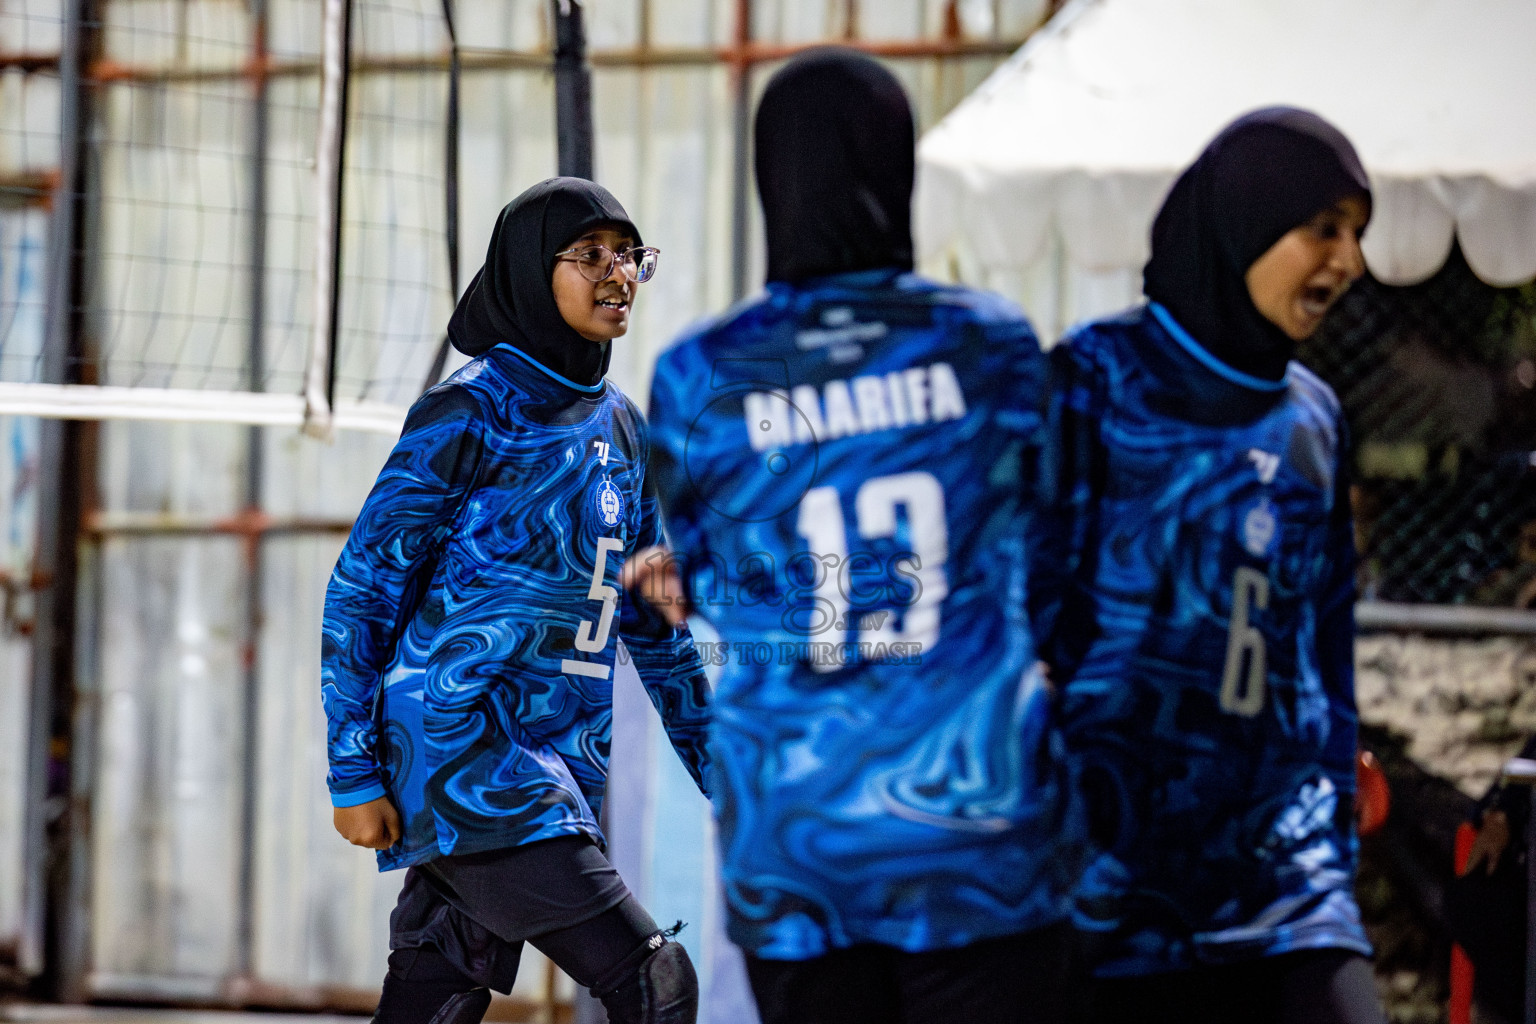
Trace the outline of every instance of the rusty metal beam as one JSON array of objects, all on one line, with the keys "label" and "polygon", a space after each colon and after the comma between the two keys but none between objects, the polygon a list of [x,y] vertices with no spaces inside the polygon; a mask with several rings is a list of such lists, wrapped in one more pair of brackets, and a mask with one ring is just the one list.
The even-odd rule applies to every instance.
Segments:
[{"label": "rusty metal beam", "polygon": [[[241,832],[238,862],[238,904],[236,928],[236,962],[247,977],[255,974],[257,966],[257,860],[259,763],[261,707],[260,643],[264,621],[265,563],[261,533],[252,533],[242,542],[246,570],[242,646],[243,706],[239,825]],[[248,0],[253,62],[261,73],[249,76],[250,106],[247,164],[250,199],[248,212],[249,238],[247,353],[247,387],[255,393],[266,390],[265,334],[268,208],[267,179],[270,134],[268,62],[270,34],[268,0]],[[265,454],[263,426],[251,425],[246,428],[245,516],[270,524],[263,511]]]},{"label": "rusty metal beam", "polygon": [[43,170],[24,170],[0,174],[0,209],[13,209],[33,207],[50,207],[60,181],[60,171],[56,169]]},{"label": "rusty metal beam", "polygon": [[731,300],[738,301],[746,295],[747,245],[749,227],[750,157],[750,101],[752,64],[747,55],[751,48],[752,0],[736,0],[732,43],[726,63],[730,71],[732,99],[731,262]]},{"label": "rusty metal beam", "polygon": [[187,537],[212,536],[230,536],[248,539],[276,535],[315,534],[348,534],[354,521],[343,518],[305,517],[276,518],[254,509],[247,509],[228,517],[185,517],[167,514],[93,511],[86,516],[82,531],[87,537],[97,540],[119,537],[176,536]]},{"label": "rusty metal beam", "polygon": [[[980,40],[946,39],[874,41],[856,40],[839,41],[838,45],[874,56],[895,59],[910,59],[997,56],[1010,55],[1025,43],[1023,38],[1011,39],[984,39]],[[781,60],[819,44],[774,44],[752,43],[746,47],[742,58],[749,63],[756,63]],[[716,50],[717,60],[731,60],[729,50]],[[598,55],[593,55],[596,64]]]},{"label": "rusty metal beam", "polygon": [[18,69],[26,73],[33,73],[45,71],[58,71],[61,58],[57,53],[0,52],[0,70],[9,69]]},{"label": "rusty metal beam", "polygon": [[[226,82],[262,75],[275,79],[320,75],[320,62],[313,60],[273,60],[221,67],[157,67],[128,64],[105,58],[91,65],[87,78],[97,85]],[[628,69],[671,67],[741,66],[783,60],[816,44],[748,43],[741,46],[640,48],[591,52],[587,58],[594,67]],[[950,39],[870,41],[846,40],[838,44],[875,56],[891,59],[921,59],[1007,56],[1024,43],[1023,38],[970,40]],[[553,58],[542,53],[462,47],[462,69],[467,72],[553,69]],[[358,57],[351,62],[353,75],[447,73],[451,58],[445,53],[405,57]]]}]

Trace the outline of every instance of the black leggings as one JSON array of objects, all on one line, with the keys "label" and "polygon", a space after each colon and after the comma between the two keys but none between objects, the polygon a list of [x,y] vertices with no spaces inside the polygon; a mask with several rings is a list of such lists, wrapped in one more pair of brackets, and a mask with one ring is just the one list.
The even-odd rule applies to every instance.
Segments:
[{"label": "black leggings", "polygon": [[[634,897],[629,895],[621,904],[586,922],[527,939],[582,987],[592,988],[612,973],[632,953],[658,932],[654,921]],[[393,950],[389,959],[389,968],[375,1020],[379,1024],[427,1024],[451,998],[481,988],[481,982],[465,973],[458,964],[433,945]]]},{"label": "black leggings", "polygon": [[1060,1024],[1064,1020],[1071,933],[1065,925],[1058,925],[1037,931],[982,941],[954,949],[912,953],[877,944],[860,944],[804,961],[779,961],[747,957],[748,974],[763,1024]]},{"label": "black leggings", "polygon": [[551,839],[506,849],[440,858],[410,870],[391,920],[391,956],[376,1019],[381,1024],[477,1024],[490,1000],[488,989],[511,990],[524,942],[533,944],[574,980],[602,999],[614,1024],[691,1021],[690,1000],[697,1000],[696,979],[683,947],[669,942],[593,841],[583,835]]},{"label": "black leggings", "polygon": [[1376,993],[1372,969],[1363,956],[1348,950],[1325,949],[1294,952],[1234,965],[1201,967],[1190,970],[1131,978],[1097,979],[1090,985],[1090,1024],[1337,1024],[1385,1024],[1385,1017]]}]

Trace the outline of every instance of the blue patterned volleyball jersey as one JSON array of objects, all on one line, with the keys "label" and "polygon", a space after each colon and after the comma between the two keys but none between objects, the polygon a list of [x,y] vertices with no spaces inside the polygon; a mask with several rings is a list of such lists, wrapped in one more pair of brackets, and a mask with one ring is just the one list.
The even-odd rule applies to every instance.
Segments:
[{"label": "blue patterned volleyball jersey", "polygon": [[1058,605],[1037,611],[1055,681],[1063,686],[1062,725],[1078,771],[1099,853],[1086,871],[1076,907],[1100,976],[1133,975],[1239,961],[1319,946],[1370,952],[1352,892],[1356,849],[1352,813],[1357,724],[1352,670],[1354,557],[1348,496],[1341,468],[1344,445],[1341,407],[1326,384],[1295,362],[1280,383],[1248,377],[1214,360],[1155,303],[1078,329],[1053,351],[1052,463],[1042,474],[1042,495],[1055,484],[1036,545],[1052,555],[1033,564],[1037,594],[1060,596]]},{"label": "blue patterned volleyball jersey", "polygon": [[1022,312],[999,298],[888,270],[831,276],[801,287],[780,284],[691,332],[660,358],[652,386],[653,466],[672,542],[685,571],[694,604],[722,636],[711,743],[730,936],[749,953],[765,958],[802,960],[862,941],[914,951],[951,947],[1063,920],[1077,873],[1079,829],[1026,614],[1025,524],[1044,404],[1045,360]]},{"label": "blue patterned volleyball jersey", "polygon": [[322,638],[322,698],[329,722],[330,789],[336,806],[352,806],[387,795],[403,816],[404,839],[378,856],[381,869],[578,833],[603,841],[598,822],[610,747],[612,675],[621,637],[680,757],[702,787],[706,765],[707,683],[690,635],[624,600],[616,581],[626,556],[662,540],[656,500],[647,477],[648,442],[645,424],[636,407],[607,381],[585,388],[557,375],[503,344],[470,363],[418,400],[351,533],[328,586]]}]

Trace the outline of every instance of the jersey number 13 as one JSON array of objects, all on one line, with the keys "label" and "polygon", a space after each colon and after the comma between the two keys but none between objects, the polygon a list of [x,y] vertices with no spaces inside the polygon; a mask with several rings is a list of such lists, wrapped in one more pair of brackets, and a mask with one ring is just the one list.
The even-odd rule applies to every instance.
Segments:
[{"label": "jersey number 13", "polygon": [[[867,479],[856,491],[854,502],[858,535],[866,541],[898,535],[898,506],[905,509],[912,556],[901,563],[903,572],[915,578],[914,596],[903,612],[903,628],[897,631],[888,615],[866,615],[859,624],[858,641],[875,644],[908,643],[925,650],[939,639],[940,606],[947,593],[946,565],[948,549],[943,487],[933,475],[925,472],[910,472]],[[796,530],[828,570],[815,590],[818,603],[831,611],[832,635],[818,638],[842,643],[853,630],[848,621],[852,584],[846,525],[837,488],[825,486],[808,490],[800,503]],[[830,671],[839,665],[813,661],[815,671]]]}]

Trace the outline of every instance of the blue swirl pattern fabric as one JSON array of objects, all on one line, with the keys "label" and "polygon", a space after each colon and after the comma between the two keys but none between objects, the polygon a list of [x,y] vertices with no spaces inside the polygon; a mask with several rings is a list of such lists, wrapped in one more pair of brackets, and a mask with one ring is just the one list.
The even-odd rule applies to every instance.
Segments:
[{"label": "blue swirl pattern fabric", "polygon": [[1339,404],[1325,383],[1294,362],[1282,382],[1259,381],[1217,363],[1156,304],[1079,328],[1054,350],[1048,513],[1039,519],[1039,546],[1057,556],[1034,563],[1036,591],[1060,599],[1039,615],[1055,680],[1064,686],[1061,723],[1076,761],[1100,852],[1085,874],[1076,908],[1100,975],[1136,975],[1327,946],[1370,953],[1352,892],[1356,851],[1352,812],[1357,725],[1352,668],[1354,557],[1347,490],[1341,470],[1344,427]]},{"label": "blue swirl pattern fabric", "polygon": [[1025,529],[1045,391],[1045,360],[1022,312],[999,298],[889,270],[826,277],[800,286],[772,282],[764,294],[691,331],[660,358],[652,387],[653,465],[670,537],[684,564],[694,605],[715,624],[725,645],[715,699],[712,750],[730,936],[756,957],[799,960],[864,941],[915,951],[945,948],[1050,924],[1067,915],[1080,835],[1027,619]]},{"label": "blue swirl pattern fabric", "polygon": [[509,346],[501,344],[428,392],[413,407],[397,444],[360,513],[328,586],[322,638],[322,698],[329,722],[329,785],[335,806],[353,806],[388,794],[403,818],[405,838],[378,856],[381,869],[399,868],[450,853],[466,854],[583,832],[602,842],[598,821],[610,746],[615,633],[623,640],[679,755],[702,788],[706,770],[707,683],[690,635],[624,602],[616,581],[627,554],[662,541],[657,503],[647,475],[648,436],[640,411],[611,384],[584,387],[557,376]]}]

